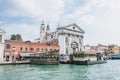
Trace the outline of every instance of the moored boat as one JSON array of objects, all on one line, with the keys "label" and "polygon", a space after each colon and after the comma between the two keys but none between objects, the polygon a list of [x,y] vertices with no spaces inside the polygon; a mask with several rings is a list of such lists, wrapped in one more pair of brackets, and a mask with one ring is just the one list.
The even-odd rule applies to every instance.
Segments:
[{"label": "moored boat", "polygon": [[106,63],[107,62],[105,57],[100,53],[91,52],[87,53],[89,52],[74,52],[73,55],[73,62],[71,63],[76,64],[84,65],[97,64]]},{"label": "moored boat", "polygon": [[55,51],[50,51],[43,53],[30,54],[31,58],[30,63],[33,64],[39,64],[44,65],[55,64],[59,64],[59,56],[58,52],[60,51],[56,50],[53,50]]}]

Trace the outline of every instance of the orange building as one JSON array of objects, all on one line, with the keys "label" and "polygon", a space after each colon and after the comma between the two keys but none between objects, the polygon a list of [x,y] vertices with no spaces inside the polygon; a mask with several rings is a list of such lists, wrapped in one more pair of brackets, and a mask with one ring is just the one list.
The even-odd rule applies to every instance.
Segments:
[{"label": "orange building", "polygon": [[19,53],[23,52],[24,53],[39,53],[48,51],[53,50],[59,50],[59,48],[58,44],[54,43],[49,44],[51,43],[41,43],[37,42],[25,41],[9,40],[5,40],[4,56],[5,58],[9,58],[14,59],[19,58]]},{"label": "orange building", "polygon": [[112,44],[108,46],[109,50],[108,48],[109,53],[118,54],[119,52],[119,46],[116,44]]}]

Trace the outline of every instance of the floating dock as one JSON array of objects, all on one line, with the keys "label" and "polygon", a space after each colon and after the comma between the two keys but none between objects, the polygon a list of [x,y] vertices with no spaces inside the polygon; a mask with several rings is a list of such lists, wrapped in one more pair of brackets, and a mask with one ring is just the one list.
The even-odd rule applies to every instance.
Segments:
[{"label": "floating dock", "polygon": [[87,61],[73,61],[73,64],[84,65],[89,65],[98,64],[107,63],[107,61],[106,60],[98,61],[89,61],[85,60]]}]

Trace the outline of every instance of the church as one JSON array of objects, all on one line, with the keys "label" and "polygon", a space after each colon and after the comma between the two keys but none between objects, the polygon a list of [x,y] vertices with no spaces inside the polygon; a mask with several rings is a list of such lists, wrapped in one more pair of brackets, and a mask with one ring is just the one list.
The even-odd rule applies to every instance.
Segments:
[{"label": "church", "polygon": [[43,21],[40,27],[40,35],[39,42],[42,43],[49,43],[47,44],[53,43],[57,43],[59,45],[60,49],[59,54],[68,55],[73,54],[73,52],[82,51],[83,51],[83,40],[84,36],[83,36],[85,32],[75,23],[69,25],[58,27],[56,31],[52,32],[51,32],[49,24],[47,25],[43,24],[45,23]]}]

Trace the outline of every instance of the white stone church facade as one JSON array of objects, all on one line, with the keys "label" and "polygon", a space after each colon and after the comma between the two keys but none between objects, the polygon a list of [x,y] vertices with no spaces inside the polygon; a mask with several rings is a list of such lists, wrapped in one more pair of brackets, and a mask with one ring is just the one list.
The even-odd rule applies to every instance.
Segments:
[{"label": "white stone church facade", "polygon": [[3,57],[4,49],[4,36],[6,32],[4,30],[0,29],[0,61],[3,61]]},{"label": "white stone church facade", "polygon": [[74,23],[66,26],[60,27],[57,28],[57,31],[53,32],[50,31],[50,26],[48,25],[46,26],[43,21],[40,28],[40,42],[49,43],[55,42],[58,43],[58,44],[60,48],[59,54],[64,54],[69,55],[73,53],[75,51],[83,51],[83,36],[85,32],[76,24]]}]

